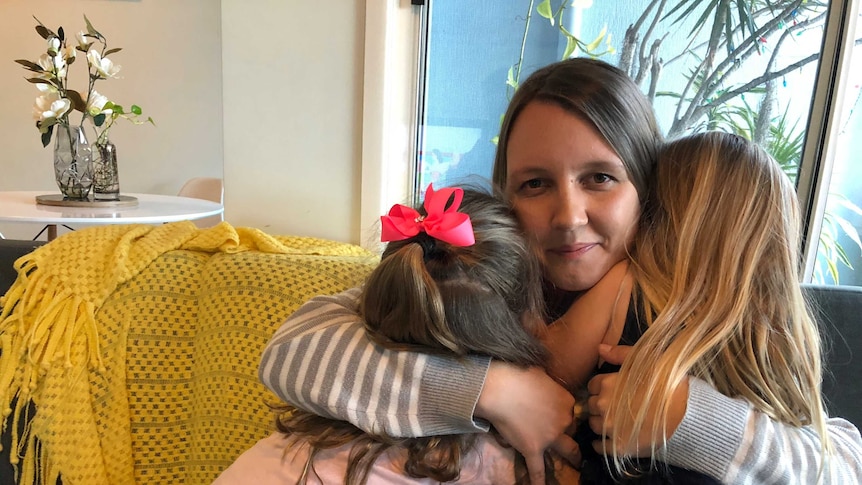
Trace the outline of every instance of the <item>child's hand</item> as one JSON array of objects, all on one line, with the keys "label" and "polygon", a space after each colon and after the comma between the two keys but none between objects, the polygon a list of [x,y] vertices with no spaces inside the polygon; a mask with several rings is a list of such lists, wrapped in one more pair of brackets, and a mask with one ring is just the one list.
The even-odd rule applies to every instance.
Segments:
[{"label": "child's hand", "polygon": [[525,369],[492,360],[485,384],[476,406],[476,416],[489,420],[504,439],[525,457],[532,485],[541,485],[545,484],[545,471],[544,454],[546,450],[551,449],[575,466],[580,466],[580,451],[574,440],[564,433],[572,426],[575,400],[566,390],[539,368]]},{"label": "child's hand", "polygon": [[[588,388],[590,396],[588,400],[590,428],[599,435],[604,435],[605,439],[593,442],[594,449],[599,453],[605,453],[605,445],[610,452],[611,441],[607,439],[616,436],[629,436],[631,429],[621,430],[612,429],[613,416],[609,412],[610,403],[619,378],[619,373],[599,374],[589,381]],[[672,436],[685,415],[688,396],[688,381],[686,377],[672,394],[667,419],[666,436],[652,436],[653,423],[650,419],[655,413],[647,412],[647,418],[634,442],[628,444],[620,443],[617,451],[621,456],[638,457],[649,456],[653,444],[659,447]],[[621,365],[632,349],[628,346],[612,346],[603,344],[598,347],[601,358],[612,364]],[[656,403],[645,396],[638,395],[632,400],[648,406],[655,406]],[[605,423],[609,424],[605,430]]]}]

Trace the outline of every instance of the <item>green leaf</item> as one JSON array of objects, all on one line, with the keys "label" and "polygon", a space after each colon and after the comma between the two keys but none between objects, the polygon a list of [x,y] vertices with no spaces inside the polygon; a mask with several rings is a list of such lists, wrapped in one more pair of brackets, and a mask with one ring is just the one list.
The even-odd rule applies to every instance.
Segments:
[{"label": "green leaf", "polygon": [[105,57],[111,54],[118,52],[122,50],[122,48],[111,48],[113,49],[109,49],[101,56]]},{"label": "green leaf", "polygon": [[88,33],[88,35],[98,38],[103,40],[104,38],[92,25],[86,15],[84,15],[84,17]]},{"label": "green leaf", "polygon": [[122,105],[114,104],[111,108],[115,114],[121,115],[126,114]]},{"label": "green leaf", "polygon": [[853,212],[858,215],[862,216],[862,209],[851,201],[847,199],[847,197],[843,195],[830,192],[830,202],[834,202],[848,210]]},{"label": "green leaf", "polygon": [[733,25],[731,21],[729,8],[725,4],[721,4],[725,6],[722,9],[724,19],[723,20],[725,31],[725,45],[728,55],[732,57],[734,48],[733,31]]},{"label": "green leaf", "polygon": [[604,25],[598,36],[590,43],[584,49],[589,52],[595,51],[601,43],[607,32],[607,25]]},{"label": "green leaf", "polygon": [[[746,1],[736,0],[737,10],[742,31],[744,36],[745,27],[747,27],[750,35],[754,35],[757,28],[752,17],[750,7]],[[760,52],[761,48],[759,43],[757,43],[758,52]]]},{"label": "green leaf", "polygon": [[101,113],[93,117],[93,122],[96,127],[101,127],[104,123],[106,116],[104,113]]},{"label": "green leaf", "polygon": [[856,245],[862,252],[862,240],[860,240],[860,236],[855,227],[848,221],[842,217],[835,216],[835,222],[839,225],[842,230]]},{"label": "green leaf", "polygon": [[139,106],[135,105],[132,105],[131,108],[131,112],[135,114],[136,115],[142,115],[142,110]]},{"label": "green leaf", "polygon": [[61,43],[64,42],[65,38],[65,35],[63,27],[62,26],[58,28],[58,37]]},{"label": "green leaf", "polygon": [[827,261],[827,265],[829,272],[830,275],[833,281],[837,284],[839,280],[838,270],[837,269],[837,265],[832,261]]},{"label": "green leaf", "polygon": [[42,68],[37,64],[33,62],[26,60],[21,59],[13,61],[34,72],[44,72]]},{"label": "green leaf", "polygon": [[510,66],[510,67],[507,74],[507,79],[506,84],[511,87],[515,89],[517,89],[517,81],[515,80],[514,73],[514,66]]},{"label": "green leaf", "polygon": [[42,78],[28,78],[27,81],[34,84],[48,84],[52,85],[54,84],[50,81]]},{"label": "green leaf", "polygon": [[839,262],[840,262],[847,267],[852,270],[853,269],[852,264],[846,254],[843,248],[840,244],[836,244],[835,251],[838,257]]},{"label": "green leaf", "polygon": [[537,7],[537,13],[541,16],[549,20],[552,26],[555,25],[555,20],[553,16],[553,13],[550,0],[543,0]]},{"label": "green leaf", "polygon": [[42,38],[47,40],[49,38],[55,36],[55,34],[47,28],[42,25],[37,25],[35,28],[37,32]]},{"label": "green leaf", "polygon": [[52,137],[53,129],[53,125],[50,125],[44,133],[42,133],[41,138],[42,143],[43,147],[47,147],[50,143]]},{"label": "green leaf", "polygon": [[566,36],[567,44],[564,52],[562,58],[564,60],[571,58],[574,54],[578,46],[578,41],[572,36]]},{"label": "green leaf", "polygon": [[[719,4],[719,0],[711,0],[700,17],[691,28],[690,35],[695,34],[705,22],[710,13],[714,11]],[[698,7],[703,3],[699,1],[694,0],[690,6],[673,21],[671,25],[674,25],[688,18],[694,11]],[[665,19],[669,17],[681,7],[688,2],[688,0],[684,0],[668,13],[663,19]]]},{"label": "green leaf", "polygon": [[90,23],[90,19],[88,19],[86,13],[84,16],[84,21],[87,25],[87,35],[92,35],[92,36],[100,39],[101,35],[98,30],[97,30],[93,28],[93,24]]}]

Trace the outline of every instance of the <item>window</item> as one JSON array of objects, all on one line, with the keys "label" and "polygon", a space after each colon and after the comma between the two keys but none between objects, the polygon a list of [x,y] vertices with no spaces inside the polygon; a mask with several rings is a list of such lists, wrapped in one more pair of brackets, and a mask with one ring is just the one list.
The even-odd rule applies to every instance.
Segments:
[{"label": "window", "polygon": [[[468,182],[489,183],[499,122],[515,86],[535,69],[568,55],[575,44],[575,55],[593,55],[627,70],[652,100],[664,133],[670,137],[708,129],[731,130],[756,141],[769,151],[797,183],[803,204],[810,212],[807,252],[808,277],[818,281],[862,285],[862,254],[859,233],[862,229],[862,166],[848,141],[862,136],[862,118],[855,111],[860,93],[862,61],[845,54],[855,37],[856,2],[834,0],[830,3],[793,1],[753,2],[738,0],[721,0],[716,2],[640,0],[621,2],[527,0],[516,2],[445,0],[427,0],[424,28],[427,48],[424,52],[422,106],[416,147],[414,192],[432,182],[444,185]],[[625,35],[631,25],[638,35]]]},{"label": "window", "polygon": [[[829,162],[821,171],[820,183],[815,185],[811,199],[820,199],[809,228],[809,234],[819,234],[816,253],[809,258],[809,270],[815,281],[838,282],[845,285],[862,286],[862,243],[859,238],[862,226],[862,154],[853,149],[853,140],[862,136],[862,119],[859,112],[862,80],[862,53],[858,44],[862,36],[862,23],[858,22],[859,12],[859,3],[848,2],[835,8],[831,15],[837,16],[843,14],[846,19],[843,30],[849,33],[835,43],[845,55],[837,60],[832,78],[834,101],[828,126],[822,158]],[[842,13],[839,8],[847,10]]]}]

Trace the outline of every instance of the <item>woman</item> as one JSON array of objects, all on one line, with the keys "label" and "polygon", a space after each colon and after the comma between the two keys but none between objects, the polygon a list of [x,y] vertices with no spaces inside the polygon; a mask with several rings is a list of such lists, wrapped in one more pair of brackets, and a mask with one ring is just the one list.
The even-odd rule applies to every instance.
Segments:
[{"label": "woman", "polygon": [[[609,270],[635,250],[634,238],[662,139],[651,107],[634,83],[623,72],[601,61],[578,58],[552,64],[534,73],[516,92],[504,117],[494,169],[494,182],[509,198],[526,234],[536,242],[545,274],[546,298],[554,319],[562,315],[583,291],[593,287]],[[538,368],[526,370],[479,358],[462,361],[411,353],[394,353],[370,366],[362,357],[369,344],[365,334],[347,331],[348,324],[358,319],[354,306],[336,297],[319,297],[303,307],[284,324],[264,352],[260,370],[261,380],[285,401],[321,415],[345,419],[368,431],[381,430],[395,437],[485,431],[489,421],[526,459],[534,483],[543,483],[543,453],[549,448],[574,461],[579,447],[563,432],[572,425],[574,400],[563,387]],[[663,452],[668,463],[687,467],[723,480],[727,470],[742,466],[748,451],[742,438],[760,432],[762,414],[742,412],[715,389],[705,385],[689,392],[684,386],[674,395],[688,396],[679,436],[670,428]],[[581,337],[576,365],[587,375],[593,373],[605,331],[586,320],[579,323]],[[857,431],[842,421],[828,426],[829,434],[839,433],[833,465],[851,468]],[[718,450],[708,437],[693,437],[687,431],[714,423],[733,433]],[[374,399],[374,377],[393,383],[384,408]],[[787,447],[807,453],[814,444],[794,436],[794,429],[786,430]],[[360,369],[355,380],[335,386],[331,383],[343,368]],[[743,478],[770,471],[770,460],[738,471]],[[303,362],[303,373],[290,373],[291,362]],[[687,463],[674,461],[684,454]]]}]

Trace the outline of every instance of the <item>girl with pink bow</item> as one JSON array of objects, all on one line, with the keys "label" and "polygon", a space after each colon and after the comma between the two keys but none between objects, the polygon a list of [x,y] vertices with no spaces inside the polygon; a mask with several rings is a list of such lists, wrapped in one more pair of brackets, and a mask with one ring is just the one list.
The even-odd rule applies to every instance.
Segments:
[{"label": "girl with pink bow", "polygon": [[[544,326],[540,267],[509,207],[498,198],[480,191],[449,187],[436,190],[429,185],[421,210],[397,204],[381,219],[382,241],[389,242],[379,263],[361,290],[352,291],[366,330],[376,344],[367,356],[370,365],[384,357],[386,349],[437,354],[475,362],[478,357],[490,357],[522,369],[545,366],[547,353],[537,336]],[[368,433],[346,422],[287,406],[278,410],[277,433],[257,443],[223,473],[214,484],[253,483],[260,485],[291,483],[400,484],[463,483],[505,484],[530,482],[524,459],[495,435],[470,433],[402,439],[386,434],[386,426],[374,426]],[[574,470],[547,459],[549,483],[573,483],[578,478]],[[352,381],[372,378],[358,368],[343,371],[353,375],[325,383],[322,395],[338,393],[341,386],[350,386]],[[396,397],[384,382],[374,400],[379,408],[387,408]],[[417,403],[416,414],[432,403]],[[290,328],[274,338],[290,338]]]}]

